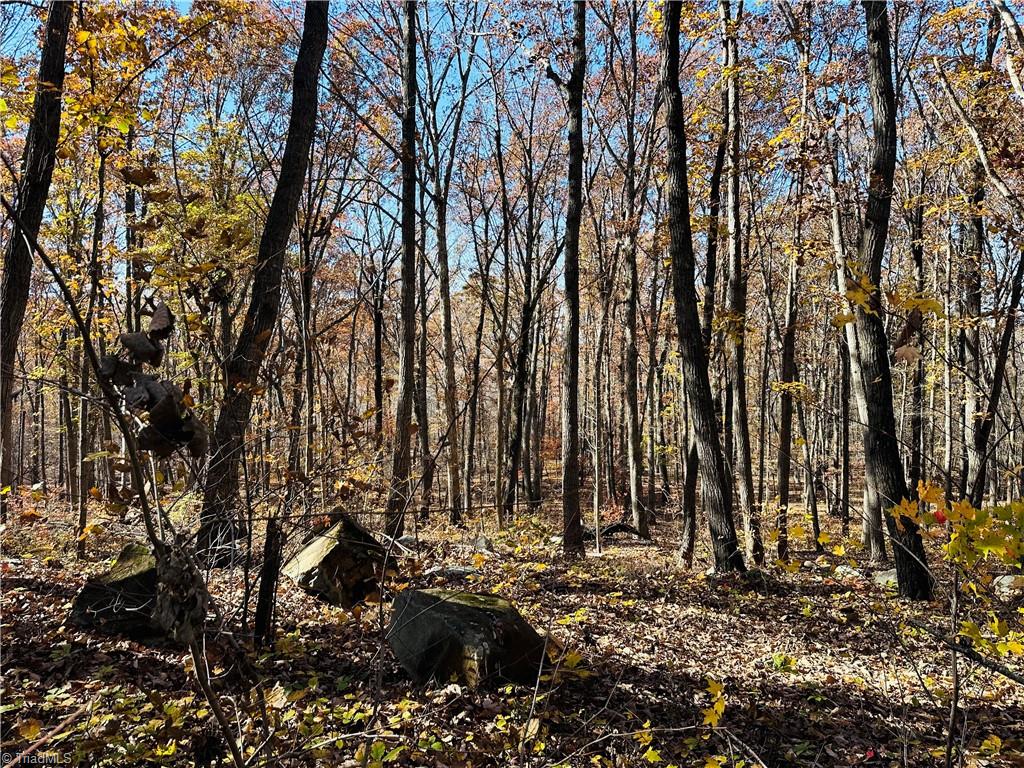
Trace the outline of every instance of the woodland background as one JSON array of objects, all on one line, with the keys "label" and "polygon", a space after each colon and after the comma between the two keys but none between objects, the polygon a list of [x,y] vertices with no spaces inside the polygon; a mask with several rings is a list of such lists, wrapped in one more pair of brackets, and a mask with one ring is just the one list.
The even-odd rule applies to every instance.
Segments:
[{"label": "woodland background", "polygon": [[[1024,531],[1024,360],[1020,338],[1024,162],[1021,10],[1007,2],[560,3],[277,3],[198,0],[190,4],[123,2],[0,5],[0,136],[3,245],[3,750],[71,753],[80,764],[197,763],[480,765],[1020,765],[1024,741],[1021,546]],[[505,595],[550,639],[554,669],[533,688],[410,687],[384,646],[384,620],[394,594],[430,584]],[[77,589],[131,540],[148,542],[174,592],[172,634],[189,649],[104,638],[63,623]],[[399,562],[365,603],[350,610],[320,605],[279,573],[307,536],[336,522],[341,512],[361,521]],[[136,403],[120,375],[128,360],[170,387],[173,417]]]}]

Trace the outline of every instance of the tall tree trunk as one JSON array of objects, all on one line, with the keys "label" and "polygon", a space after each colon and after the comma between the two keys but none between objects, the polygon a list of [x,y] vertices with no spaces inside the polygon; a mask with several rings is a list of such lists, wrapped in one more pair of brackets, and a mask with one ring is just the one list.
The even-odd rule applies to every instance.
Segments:
[{"label": "tall tree trunk", "polygon": [[[865,462],[865,477],[862,500],[862,540],[869,550],[871,562],[878,563],[886,561],[886,554],[881,509],[871,464]],[[831,211],[831,236],[833,247],[837,288],[840,295],[846,295],[848,285],[847,274],[847,251],[844,241],[841,223],[840,203],[838,195],[838,159],[833,155],[828,165],[830,180],[828,187]],[[843,327],[847,356],[850,367],[850,381],[865,444],[869,427],[867,398],[862,370],[861,353],[861,342],[855,322],[846,322]]]},{"label": "tall tree trunk", "polygon": [[[916,494],[919,482],[923,477],[924,360],[923,356],[924,324],[919,320],[919,330],[914,340],[918,343],[919,354],[916,361],[908,361],[908,367],[913,367],[911,401],[911,451],[909,469],[909,491]],[[910,245],[914,268],[915,290],[921,296],[924,290],[924,235],[923,220],[924,206],[923,199],[925,178],[922,174],[918,200],[911,214],[911,241]]]},{"label": "tall tree trunk", "polygon": [[[967,470],[961,480],[961,496],[970,499],[976,506],[981,504],[987,460],[987,441],[991,426],[983,431],[984,422],[992,419],[991,406],[983,409],[981,391],[984,385],[982,370],[981,321],[983,296],[982,277],[986,240],[986,229],[983,214],[986,193],[984,165],[979,157],[972,166],[972,187],[968,200],[969,219],[966,241],[966,259],[964,269],[964,335],[966,356],[964,378],[965,393],[964,400],[966,431],[964,441],[967,452]],[[981,64],[982,71],[990,73],[999,30],[999,17],[994,8],[989,20],[985,60]],[[977,90],[983,89],[987,81],[979,78]]]},{"label": "tall tree trunk", "polygon": [[[428,518],[431,504],[435,467],[434,455],[430,447],[430,430],[427,397],[428,369],[428,333],[429,295],[426,274],[426,229],[421,227],[419,240],[420,246],[417,259],[418,271],[418,325],[415,379],[414,409],[417,426],[417,438],[419,447],[421,472],[419,493],[420,499],[419,518],[424,521]],[[425,197],[421,187],[420,200],[421,221],[425,218]]]},{"label": "tall tree trunk", "polygon": [[577,556],[584,552],[583,531],[580,512],[579,441],[579,409],[578,405],[580,300],[579,295],[579,239],[582,209],[583,159],[583,94],[586,65],[586,0],[577,0],[573,5],[574,26],[572,71],[567,83],[569,163],[568,172],[568,199],[566,219],[564,282],[568,315],[568,322],[563,377],[563,462],[562,483],[563,505],[563,548],[567,555]]},{"label": "tall tree trunk", "polygon": [[215,564],[233,557],[234,544],[246,531],[235,510],[239,484],[239,464],[260,368],[279,314],[284,257],[294,222],[310,153],[318,107],[318,79],[328,36],[328,2],[308,2],[305,7],[304,26],[293,78],[293,97],[287,137],[277,184],[266,219],[257,254],[250,301],[237,343],[224,364],[224,401],[214,431],[197,547]]},{"label": "tall tree trunk", "polygon": [[398,399],[396,403],[391,485],[387,505],[387,533],[393,537],[400,537],[404,530],[405,512],[411,500],[410,465],[411,419],[415,384],[414,377],[414,354],[416,331],[416,135],[416,0],[407,0],[404,4],[404,46],[402,68],[403,101],[401,159],[402,181],[401,206],[401,288]]},{"label": "tall tree trunk", "polygon": [[628,284],[626,311],[625,389],[627,465],[631,519],[641,538],[650,539],[649,525],[653,509],[646,510],[641,502],[643,463],[641,450],[640,399],[638,395],[639,357],[637,333],[639,294],[639,280],[637,260],[637,237],[638,233],[637,208],[637,192],[636,89],[638,76],[637,59],[636,6],[631,3],[627,11],[630,30],[628,43],[630,47],[628,81],[624,130],[626,146],[623,166],[625,206],[623,228],[627,238],[625,249]]},{"label": "tall tree trunk", "polygon": [[489,281],[493,252],[490,248],[489,231],[490,215],[484,215],[484,235],[483,246],[487,255],[480,269],[481,293],[472,354],[469,400],[467,412],[467,431],[465,452],[463,495],[463,507],[467,512],[472,508],[473,482],[476,454],[476,441],[479,413],[481,378],[481,357],[486,309],[489,302],[490,285]]},{"label": "tall tree trunk", "polygon": [[594,426],[592,452],[593,476],[593,510],[596,551],[601,552],[601,513],[603,489],[602,484],[602,472],[604,458],[602,448],[604,438],[603,399],[603,383],[602,378],[604,351],[607,334],[607,322],[611,305],[606,279],[602,276],[599,289],[601,318],[598,324],[594,354],[593,377],[594,407]]},{"label": "tall tree trunk", "polygon": [[743,557],[738,547],[732,511],[731,484],[726,473],[708,375],[707,356],[700,330],[695,283],[695,270],[687,180],[685,120],[679,83],[679,34],[681,3],[667,3],[665,7],[660,82],[666,113],[667,150],[669,255],[672,263],[672,278],[681,369],[688,396],[697,445],[704,500],[707,508],[716,567],[720,570],[744,570]]},{"label": "tall tree trunk", "polygon": [[[67,37],[74,3],[52,0],[48,10],[33,110],[22,158],[21,174],[13,206],[22,224],[33,238],[38,238],[53,171],[60,128]],[[12,227],[10,237],[5,247],[3,273],[0,282],[0,492],[12,485],[13,450],[11,421],[13,412],[14,378],[16,352],[28,300],[32,267],[32,257],[28,243],[16,227]],[[8,493],[0,493],[0,519],[6,520]]]},{"label": "tall tree trunk", "polygon": [[728,161],[727,216],[729,259],[728,301],[730,316],[729,340],[730,382],[732,389],[732,423],[734,434],[734,450],[739,500],[744,524],[747,556],[759,563],[764,560],[754,499],[753,475],[747,407],[747,382],[745,369],[747,281],[743,259],[740,214],[740,94],[737,33],[742,13],[742,1],[738,7],[735,22],[731,17],[730,0],[720,0],[720,11],[727,52],[726,63],[728,71]]},{"label": "tall tree trunk", "polygon": [[[1020,306],[1024,281],[1024,253],[1020,253],[1011,282],[1010,298],[1007,306],[1005,323],[997,348],[990,392],[988,396],[984,415],[979,420],[973,435],[972,451],[982,458],[971,466],[968,473],[968,498],[973,506],[980,507],[983,500],[988,449],[989,442],[1006,377],[1006,370],[1011,344],[1017,323],[1017,313]],[[992,498],[992,504],[998,503],[998,498]]]},{"label": "tall tree trunk", "polygon": [[[97,177],[97,195],[88,269],[90,283],[88,304],[84,320],[87,331],[91,332],[97,300],[101,293],[102,269],[100,259],[103,243],[105,217],[106,171],[107,152],[99,148],[99,159]],[[88,514],[88,501],[96,481],[96,464],[91,462],[81,467],[78,503],[78,521],[76,531],[76,553],[79,560],[85,557],[85,531]],[[80,377],[80,391],[83,395],[80,401],[79,457],[83,461],[89,455],[91,446],[89,385],[91,369],[88,360],[83,360]]]},{"label": "tall tree trunk", "polygon": [[865,438],[865,461],[873,478],[880,501],[886,508],[885,521],[892,541],[900,595],[913,599],[929,599],[932,585],[922,541],[916,522],[904,516],[897,521],[898,505],[909,496],[897,441],[887,340],[882,316],[881,293],[881,270],[889,225],[896,156],[896,124],[887,3],[867,0],[863,3],[867,23],[869,83],[874,135],[869,176],[868,197],[861,240],[860,262],[873,287],[865,305],[856,306],[857,336],[861,343],[861,374],[866,395],[868,423]]},{"label": "tall tree trunk", "polygon": [[462,516],[462,483],[460,469],[460,435],[458,415],[458,397],[455,374],[455,353],[453,337],[447,232],[447,201],[439,183],[435,188],[437,254],[442,311],[443,348],[445,377],[444,400],[446,419],[447,466],[450,521],[460,525]]},{"label": "tall tree trunk", "polygon": [[850,494],[850,382],[851,376],[850,353],[844,337],[840,340],[839,347],[841,374],[840,405],[840,428],[841,432],[840,445],[840,483],[839,502],[842,534],[844,538],[849,535],[850,512],[851,499]]}]

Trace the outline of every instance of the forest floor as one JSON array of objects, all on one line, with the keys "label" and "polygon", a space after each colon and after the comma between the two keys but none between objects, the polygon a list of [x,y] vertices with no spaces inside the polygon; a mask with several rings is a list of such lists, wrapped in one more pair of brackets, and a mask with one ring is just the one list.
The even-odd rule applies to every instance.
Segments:
[{"label": "forest floor", "polygon": [[[510,599],[537,629],[548,633],[554,666],[533,688],[502,686],[472,692],[457,684],[413,687],[382,642],[387,606],[370,606],[356,615],[318,602],[284,579],[278,598],[279,634],[271,652],[247,655],[256,684],[240,676],[237,654],[217,633],[207,636],[207,659],[222,703],[254,765],[397,766],[944,766],[951,683],[951,653],[932,637],[909,624],[912,618],[948,633],[948,591],[929,604],[909,604],[875,583],[854,542],[844,542],[846,555],[795,552],[791,568],[773,566],[744,577],[706,575],[707,551],[700,550],[693,570],[682,570],[675,557],[677,526],[667,522],[657,526],[653,545],[621,536],[580,562],[559,556],[554,511],[520,519],[506,532],[487,531],[493,550],[474,551],[480,523],[456,530],[438,522],[421,527],[419,555],[404,562],[400,584],[494,591]],[[89,544],[93,562],[75,561],[70,522],[57,513],[39,519],[11,521],[4,530],[2,569],[2,750],[9,755],[37,743],[37,752],[82,765],[227,764],[222,742],[184,651],[81,631],[65,624],[70,602],[88,575],[102,571],[131,533],[112,525]],[[961,657],[957,748],[966,766],[1024,766],[1024,688]],[[240,568],[216,572],[210,587],[226,615],[239,622],[245,572]],[[464,575],[427,574],[437,566],[466,566]],[[1010,616],[1020,611],[1020,600],[1002,608]],[[833,521],[826,521],[834,543],[841,541]]]}]

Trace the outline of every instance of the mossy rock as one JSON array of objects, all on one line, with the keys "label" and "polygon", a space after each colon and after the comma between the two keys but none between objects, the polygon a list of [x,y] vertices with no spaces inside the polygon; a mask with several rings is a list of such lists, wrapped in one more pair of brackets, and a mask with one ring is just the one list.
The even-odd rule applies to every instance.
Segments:
[{"label": "mossy rock", "polygon": [[305,591],[330,604],[348,608],[352,608],[372,595],[379,594],[380,577],[384,569],[386,554],[384,547],[364,528],[352,518],[342,513],[338,522],[325,531],[312,536],[286,564],[282,572],[294,581]]},{"label": "mossy rock", "polygon": [[436,589],[402,591],[395,600],[387,639],[398,661],[415,682],[422,684],[432,680],[444,682],[453,677],[473,689],[493,680],[529,685],[535,682],[544,660],[544,640],[508,601],[496,595]]},{"label": "mossy rock", "polygon": [[147,546],[136,543],[126,545],[108,571],[87,581],[73,602],[70,617],[71,623],[79,627],[124,635],[138,639],[156,638],[163,634],[153,620],[158,581],[156,558]]}]

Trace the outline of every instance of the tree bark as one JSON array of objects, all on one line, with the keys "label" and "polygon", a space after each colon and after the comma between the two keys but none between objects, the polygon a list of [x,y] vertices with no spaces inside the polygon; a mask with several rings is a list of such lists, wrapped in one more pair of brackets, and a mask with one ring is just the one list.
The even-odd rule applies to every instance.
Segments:
[{"label": "tree bark", "polygon": [[569,556],[578,556],[584,552],[583,533],[580,511],[580,465],[578,389],[579,385],[579,333],[580,315],[579,281],[580,229],[582,209],[583,157],[583,92],[586,67],[586,0],[578,0],[573,5],[574,26],[572,71],[566,86],[568,101],[568,140],[569,144],[568,199],[566,219],[564,282],[568,315],[568,323],[563,378],[563,464],[562,483],[563,505],[563,549]]},{"label": "tree bark", "polygon": [[414,390],[414,354],[416,331],[416,134],[415,108],[416,104],[416,0],[407,0],[404,4],[404,47],[402,67],[403,95],[401,161],[402,181],[401,206],[401,277],[399,391],[395,411],[395,431],[393,441],[392,476],[386,511],[388,535],[398,538],[404,533],[405,512],[411,500],[410,463],[411,422]]},{"label": "tree bark", "polygon": [[704,499],[708,512],[716,568],[720,570],[746,570],[738,547],[732,511],[731,484],[725,470],[708,375],[707,356],[700,330],[695,283],[695,269],[688,194],[685,119],[679,82],[679,34],[681,3],[666,3],[664,10],[660,85],[666,110],[669,253],[672,265],[672,280],[681,368],[690,404],[690,411],[695,431]]},{"label": "tree bark", "polygon": [[740,214],[740,86],[738,76],[738,50],[737,31],[742,12],[742,2],[737,9],[736,20],[732,20],[729,0],[720,0],[720,12],[727,53],[726,63],[729,73],[727,88],[728,118],[728,162],[727,217],[729,257],[728,301],[730,316],[728,340],[732,394],[732,422],[734,433],[734,453],[737,476],[738,495],[744,524],[747,556],[759,564],[763,558],[754,498],[753,473],[747,407],[747,386],[745,365],[747,284],[742,249]]},{"label": "tree bark", "polygon": [[861,375],[866,396],[868,422],[865,437],[865,462],[873,478],[880,501],[886,507],[885,522],[892,540],[900,595],[913,599],[930,599],[932,585],[922,541],[917,525],[911,519],[899,515],[897,505],[909,497],[897,440],[887,340],[883,323],[880,291],[881,271],[889,224],[896,157],[896,124],[887,3],[866,0],[863,4],[867,24],[869,83],[874,138],[873,142],[867,202],[861,239],[860,262],[872,286],[867,302],[855,308],[857,335],[861,345]]},{"label": "tree bark", "polygon": [[214,565],[232,559],[235,542],[244,535],[245,527],[238,519],[235,508],[239,484],[239,462],[251,412],[259,371],[279,314],[284,257],[294,222],[310,153],[318,107],[318,80],[328,35],[328,2],[306,3],[302,38],[294,71],[292,108],[280,172],[259,245],[250,301],[238,340],[224,364],[224,399],[214,433],[197,546]]},{"label": "tree bark", "polygon": [[[48,11],[33,111],[22,159],[21,175],[14,201],[14,210],[32,238],[38,238],[55,162],[55,154],[60,132],[62,95],[65,72],[66,44],[74,3],[52,0]],[[14,226],[5,248],[3,274],[0,283],[0,415],[0,492],[12,484],[13,452],[11,422],[13,410],[15,357],[28,299],[32,267],[31,251],[26,238]],[[8,493],[0,493],[0,519],[6,520]]]},{"label": "tree bark", "polygon": [[[426,273],[426,229],[421,227],[419,240],[420,246],[417,258],[418,278],[418,326],[415,377],[414,412],[417,425],[416,437],[418,442],[420,455],[419,520],[428,520],[431,505],[435,468],[435,459],[430,447],[430,429],[427,399],[428,367],[428,338],[429,294]],[[421,221],[425,216],[425,198],[421,186],[420,199],[420,209]]]}]

